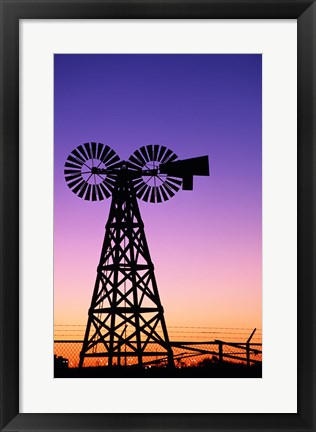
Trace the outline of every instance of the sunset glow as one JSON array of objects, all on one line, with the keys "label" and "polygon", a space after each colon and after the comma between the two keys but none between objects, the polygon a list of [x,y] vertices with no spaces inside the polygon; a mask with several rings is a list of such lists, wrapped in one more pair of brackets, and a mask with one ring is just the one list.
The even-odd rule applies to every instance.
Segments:
[{"label": "sunset glow", "polygon": [[[209,155],[210,177],[195,177],[193,191],[180,191],[170,200],[159,204],[139,203],[165,316],[171,339],[177,340],[183,335],[176,331],[176,326],[220,328],[225,338],[225,328],[262,329],[262,199],[261,186],[262,96],[261,55],[64,55],[55,54],[54,119],[55,130],[54,177],[54,305],[55,339],[66,339],[67,334],[55,325],[81,325],[73,339],[82,337],[93,290],[111,199],[99,202],[84,201],[71,192],[66,184],[63,171],[66,158],[73,149],[82,143],[94,141],[110,145],[124,161],[142,145],[159,144],[172,149],[182,159],[205,155]],[[211,331],[204,336],[209,340],[217,338],[219,334]],[[195,338],[204,338],[202,333]]]}]

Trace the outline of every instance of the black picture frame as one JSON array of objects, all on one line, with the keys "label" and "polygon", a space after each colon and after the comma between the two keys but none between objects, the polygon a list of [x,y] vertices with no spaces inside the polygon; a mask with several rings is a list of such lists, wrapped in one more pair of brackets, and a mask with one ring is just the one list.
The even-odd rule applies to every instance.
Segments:
[{"label": "black picture frame", "polygon": [[[0,0],[1,22],[1,89],[0,124],[1,154],[0,158],[1,168],[0,176],[1,186],[1,296],[0,300],[1,314],[1,387],[0,426],[3,431],[188,431],[238,431],[242,430],[263,431],[315,431],[316,407],[315,393],[316,389],[315,344],[316,326],[315,309],[315,189],[315,120],[316,8],[315,1],[295,0],[186,0],[154,1],[68,0],[63,1],[53,0]],[[19,183],[19,19],[97,19],[101,18],[180,19],[297,19],[298,41],[298,414],[94,414],[19,414]]]}]

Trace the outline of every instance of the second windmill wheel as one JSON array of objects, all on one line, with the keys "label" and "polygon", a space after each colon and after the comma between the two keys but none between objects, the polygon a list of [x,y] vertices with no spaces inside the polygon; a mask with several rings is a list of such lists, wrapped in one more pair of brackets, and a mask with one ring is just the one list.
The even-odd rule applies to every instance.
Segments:
[{"label": "second windmill wheel", "polygon": [[[177,178],[165,174],[159,173],[159,165],[165,163],[175,161],[178,157],[172,150],[160,145],[148,145],[142,147],[131,155],[129,159],[130,167],[136,170],[142,170],[144,175],[134,180],[134,187],[137,197],[147,202],[160,203],[169,199],[179,190],[182,183],[182,181]],[[149,172],[153,172],[153,175],[148,175],[147,171]]]},{"label": "second windmill wheel", "polygon": [[83,144],[79,146],[71,152],[66,161],[64,173],[66,182],[69,188],[77,195],[85,200],[100,201],[110,196],[114,187],[116,178],[115,174],[105,174],[99,171],[114,168],[119,165],[120,160],[115,151],[108,146],[101,143],[92,142]]}]

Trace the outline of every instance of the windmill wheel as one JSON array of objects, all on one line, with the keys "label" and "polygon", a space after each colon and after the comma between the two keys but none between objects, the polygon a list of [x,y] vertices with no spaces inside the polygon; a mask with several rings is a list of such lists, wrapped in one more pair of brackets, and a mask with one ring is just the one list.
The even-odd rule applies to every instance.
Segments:
[{"label": "windmill wheel", "polygon": [[77,195],[85,200],[100,201],[110,196],[114,187],[116,176],[115,174],[105,174],[95,173],[94,168],[107,169],[115,168],[120,160],[116,153],[108,146],[100,143],[92,142],[83,144],[79,146],[71,152],[66,161],[64,173],[66,182],[69,188]]},{"label": "windmill wheel", "polygon": [[[160,203],[169,199],[179,190],[182,183],[182,181],[174,177],[159,173],[159,167],[161,163],[172,162],[179,157],[171,150],[164,146],[156,145],[148,145],[142,147],[134,152],[129,159],[129,165],[131,169],[144,171],[144,175],[133,180],[135,191],[138,198],[147,202]],[[149,170],[157,170],[156,174],[150,175],[145,173]]]}]

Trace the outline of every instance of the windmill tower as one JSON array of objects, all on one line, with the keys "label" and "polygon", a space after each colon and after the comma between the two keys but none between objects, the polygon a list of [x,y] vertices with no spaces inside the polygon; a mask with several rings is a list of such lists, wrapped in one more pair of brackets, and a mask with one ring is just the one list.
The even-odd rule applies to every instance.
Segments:
[{"label": "windmill tower", "polygon": [[169,199],[180,189],[193,190],[193,175],[209,175],[208,156],[179,161],[175,153],[163,146],[155,145],[144,146],[134,152],[127,161],[121,161],[112,149],[100,143],[91,142],[81,145],[71,152],[65,164],[65,178],[70,190],[85,200],[100,201],[113,195],[108,219],[90,307],[88,313],[88,320],[83,345],[81,350],[79,367],[83,366],[85,359],[93,357],[105,358],[108,366],[116,366],[128,365],[127,359],[140,366],[153,362],[165,361],[168,366],[173,366],[173,354],[168,334],[152,262],[138,205],[138,199],[153,203],[161,203]]}]

